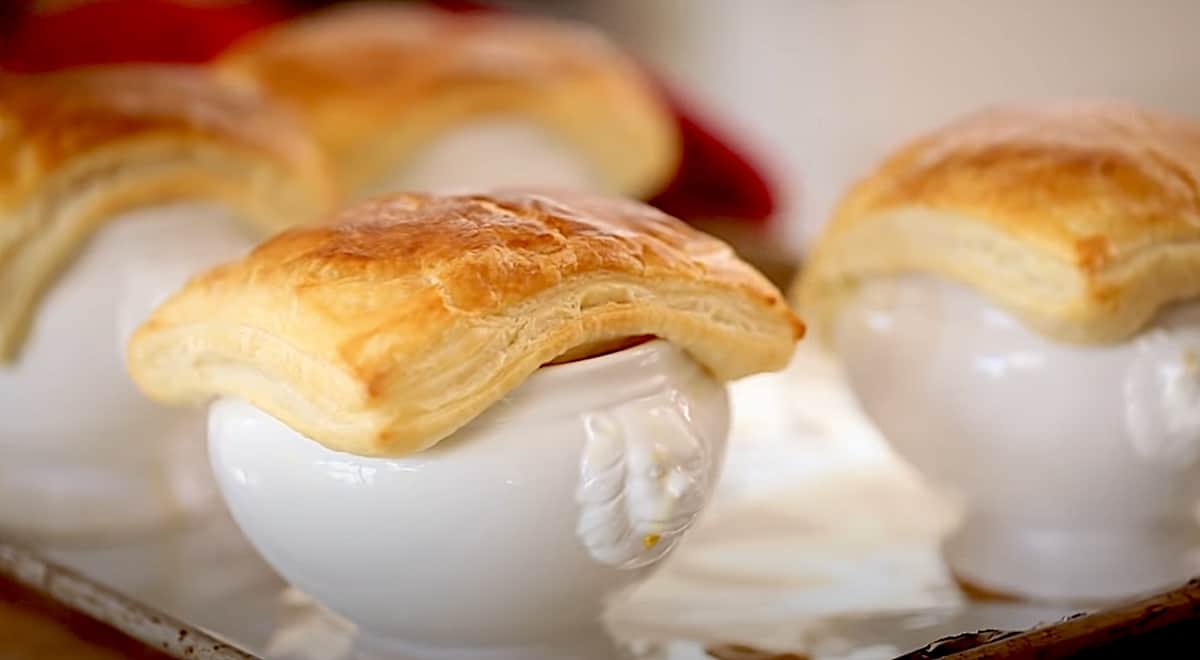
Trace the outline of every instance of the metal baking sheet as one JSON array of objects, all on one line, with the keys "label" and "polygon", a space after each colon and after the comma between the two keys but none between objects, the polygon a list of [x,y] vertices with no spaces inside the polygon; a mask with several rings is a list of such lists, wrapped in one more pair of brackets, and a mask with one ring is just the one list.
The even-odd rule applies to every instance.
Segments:
[{"label": "metal baking sheet", "polygon": [[[938,541],[956,515],[952,506],[924,488],[915,475],[898,461],[857,410],[832,361],[814,350],[802,350],[790,370],[743,380],[731,387],[735,416],[725,474],[713,502],[686,541],[654,577],[611,613],[610,627],[645,658],[696,660],[710,658],[704,648],[716,643],[743,643],[766,649],[801,651],[814,660],[889,660],[942,637],[980,629],[1022,630],[1076,613],[1072,610],[969,601],[959,592],[939,561]],[[355,629],[287,586],[256,554],[222,510],[188,527],[137,538],[110,547],[42,549],[51,558],[252,655],[290,660],[344,660],[350,657]]]},{"label": "metal baking sheet", "polygon": [[[958,634],[940,639],[894,660],[982,660],[1003,657],[1007,660],[1106,660],[1110,658],[1166,658],[1194,656],[1194,643],[1200,633],[1200,580],[1193,580],[1174,589],[1089,612],[1083,612],[1059,621],[1020,631],[985,630]],[[720,645],[709,648],[709,653],[719,660],[804,660],[804,656],[792,653],[777,653],[742,645]]]},{"label": "metal baking sheet", "polygon": [[143,604],[80,573],[49,561],[34,552],[11,543],[0,541],[0,588],[5,603],[18,611],[62,625],[62,636],[79,636],[81,642],[130,657],[166,657],[208,660],[252,660],[254,656],[200,628]]}]

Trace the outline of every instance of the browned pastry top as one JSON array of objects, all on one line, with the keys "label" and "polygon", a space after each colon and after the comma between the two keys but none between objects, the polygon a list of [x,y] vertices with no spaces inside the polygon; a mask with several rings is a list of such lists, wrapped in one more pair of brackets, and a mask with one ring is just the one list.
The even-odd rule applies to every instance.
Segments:
[{"label": "browned pastry top", "polygon": [[906,144],[848,192],[817,243],[797,293],[797,302],[819,320],[831,317],[839,301],[865,279],[909,272],[943,275],[978,289],[1049,336],[1068,341],[1110,342],[1137,332],[1164,304],[1200,296],[1200,122],[1115,101],[1079,101],[999,107],[976,113]]},{"label": "browned pastry top", "polygon": [[449,12],[397,3],[351,3],[314,13],[274,28],[239,45],[221,59],[219,66],[227,75],[255,81],[297,109],[332,154],[349,190],[370,189],[444,131],[481,116],[501,114],[519,115],[544,125],[585,154],[613,193],[646,198],[667,184],[680,158],[678,129],[672,114],[633,62],[607,39],[590,28],[566,22],[523,16]]},{"label": "browned pastry top", "polygon": [[427,448],[460,428],[517,386],[541,366],[567,355],[583,357],[612,349],[614,341],[655,335],[679,345],[718,378],[729,379],[785,367],[804,328],[789,310],[778,290],[722,243],[641,203],[574,193],[498,192],[486,195],[393,195],[348,210],[329,226],[290,230],[268,241],[244,259],[198,277],[156,311],[131,340],[128,364],[136,382],[151,396],[169,402],[202,401],[213,395],[241,397],[330,448],[366,455],[403,454]]},{"label": "browned pastry top", "polygon": [[254,90],[218,80],[200,69],[170,66],[125,66],[84,69],[37,75],[0,75],[0,292],[0,359],[13,356],[43,290],[93,233],[109,218],[135,207],[193,200],[209,200],[225,204],[262,233],[321,217],[331,207],[335,193],[319,149],[288,113]]}]

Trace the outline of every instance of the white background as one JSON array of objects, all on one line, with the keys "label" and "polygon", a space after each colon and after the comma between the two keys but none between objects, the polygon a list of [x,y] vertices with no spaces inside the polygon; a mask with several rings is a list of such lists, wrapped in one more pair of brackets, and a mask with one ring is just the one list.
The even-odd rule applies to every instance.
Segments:
[{"label": "white background", "polygon": [[821,225],[842,189],[902,140],[964,112],[998,101],[1061,96],[1113,96],[1200,116],[1200,1],[1183,0],[579,0],[573,3],[521,3],[583,16],[595,22],[674,80],[720,118],[732,124],[750,146],[780,170],[791,203],[780,227],[792,247],[799,250]]}]

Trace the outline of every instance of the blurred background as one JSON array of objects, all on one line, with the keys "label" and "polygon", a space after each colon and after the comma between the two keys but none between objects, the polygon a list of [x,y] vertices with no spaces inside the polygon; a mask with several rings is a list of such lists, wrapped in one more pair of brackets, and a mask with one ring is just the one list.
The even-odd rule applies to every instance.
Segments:
[{"label": "blurred background", "polygon": [[1189,0],[904,0],[745,0],[583,0],[551,2],[526,1],[505,4],[584,18],[603,27],[735,129],[746,145],[770,164],[782,182],[780,231],[790,247],[799,251],[815,233],[846,186],[900,141],[988,103],[1059,96],[1122,97],[1161,109],[1200,115],[1200,3]]},{"label": "blurred background", "polygon": [[[776,248],[799,254],[818,229],[845,187],[897,143],[960,114],[994,102],[1073,95],[1127,98],[1160,109],[1200,115],[1200,4],[1191,0],[953,0],[584,0],[478,0],[447,5],[481,4],[586,20],[606,31],[659,73],[696,114],[761,172],[775,190],[774,216],[769,228]],[[20,15],[50,14],[97,0],[11,0],[1,4],[10,49],[20,49],[25,62],[63,59],[51,41],[22,38]],[[253,8],[265,13],[306,10],[334,3],[325,1],[177,0],[182,4]],[[99,50],[107,43],[120,44],[127,27],[106,26],[93,20],[94,28],[73,37],[72,48]],[[210,47],[199,34],[169,36],[193,40],[195,49]],[[236,21],[225,20],[222,30],[237,32]]]}]

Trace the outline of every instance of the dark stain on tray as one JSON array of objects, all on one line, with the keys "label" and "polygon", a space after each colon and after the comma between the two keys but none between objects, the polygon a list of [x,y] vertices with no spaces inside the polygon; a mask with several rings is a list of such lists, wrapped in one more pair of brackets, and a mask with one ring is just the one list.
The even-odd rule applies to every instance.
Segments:
[{"label": "dark stain on tray", "polygon": [[134,660],[163,660],[171,657],[106,624],[71,609],[0,574],[0,657],[14,657],[30,660],[76,658],[82,660],[128,658]]},{"label": "dark stain on tray", "polygon": [[210,660],[254,660],[255,656],[233,647],[208,633],[146,606],[103,586],[68,568],[45,560],[36,553],[0,539],[0,660],[46,660],[64,658],[87,660],[158,660],[162,658],[204,657]]},{"label": "dark stain on tray", "polygon": [[[1195,644],[1200,638],[1200,578],[1179,587],[1124,604],[1077,614],[1060,620],[1021,631],[982,630],[945,637],[914,651],[898,656],[893,660],[987,660],[1002,658],[1006,660],[1094,660],[1151,658],[1155,659],[1196,658]],[[800,656],[793,654],[774,654],[739,645],[710,646],[707,651],[710,656],[722,660],[791,660]]]}]

